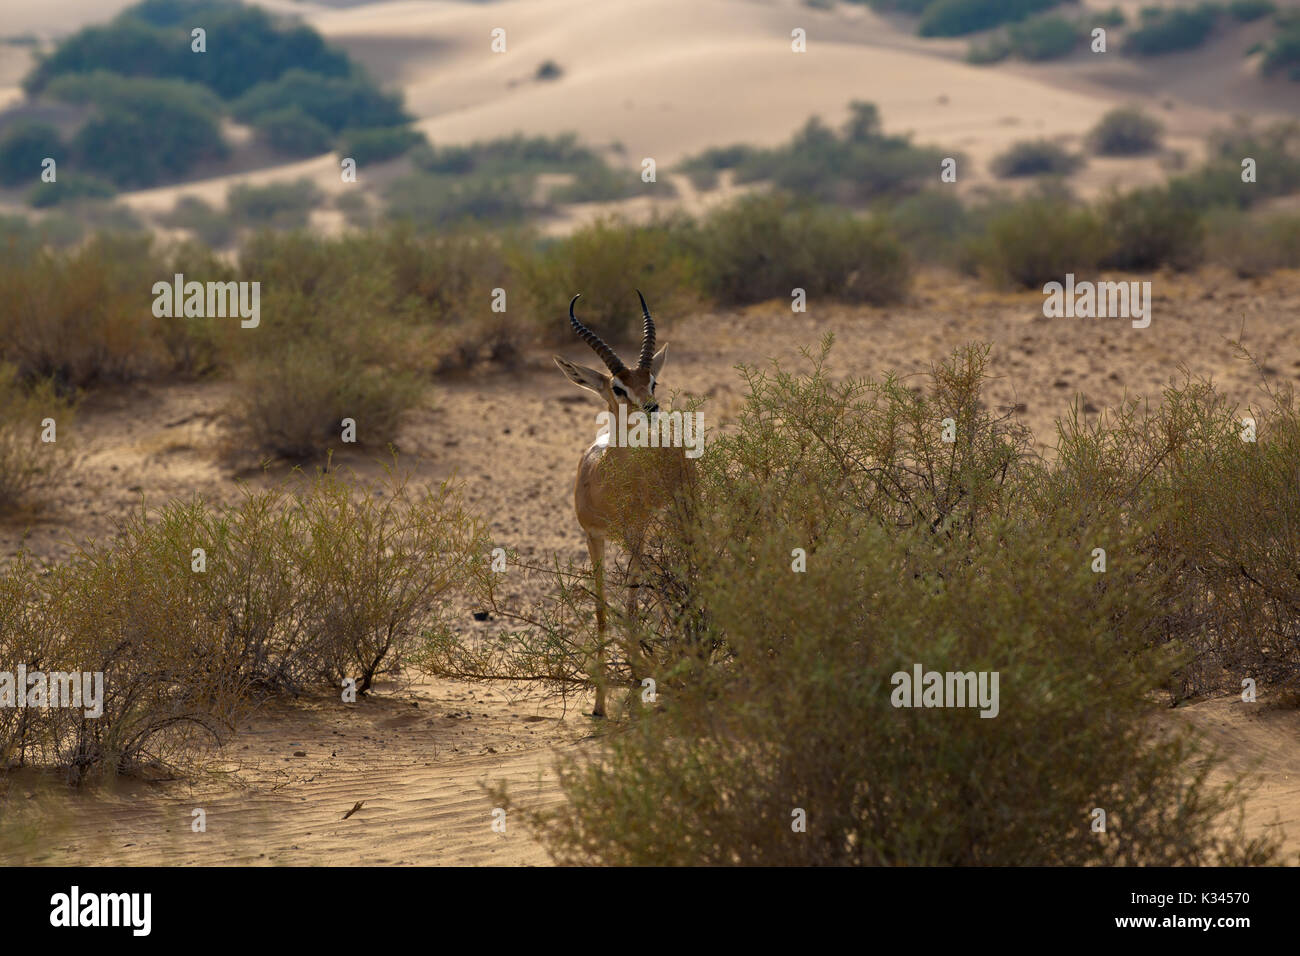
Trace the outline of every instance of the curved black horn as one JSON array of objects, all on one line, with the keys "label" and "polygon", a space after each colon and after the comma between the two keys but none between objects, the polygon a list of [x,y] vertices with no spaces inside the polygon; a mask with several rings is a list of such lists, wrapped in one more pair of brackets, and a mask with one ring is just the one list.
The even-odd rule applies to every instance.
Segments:
[{"label": "curved black horn", "polygon": [[571,324],[576,334],[593,349],[604,362],[612,373],[617,374],[625,370],[626,366],[614,351],[601,339],[578,320],[574,313],[574,306],[581,293],[573,297],[570,304],[569,313]]},{"label": "curved black horn", "polygon": [[636,289],[643,311],[643,336],[639,364],[639,368],[646,369],[651,367],[655,349],[655,328],[654,323],[643,296],[640,291]]}]

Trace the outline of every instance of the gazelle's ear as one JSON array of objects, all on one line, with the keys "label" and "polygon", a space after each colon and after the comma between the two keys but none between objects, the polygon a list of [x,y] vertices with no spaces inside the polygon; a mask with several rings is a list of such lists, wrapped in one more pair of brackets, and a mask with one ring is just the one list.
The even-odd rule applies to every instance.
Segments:
[{"label": "gazelle's ear", "polygon": [[654,355],[651,364],[651,372],[657,378],[666,360],[668,345],[666,342]]},{"label": "gazelle's ear", "polygon": [[570,381],[580,386],[593,391],[600,395],[604,395],[607,376],[593,369],[570,362],[558,356],[554,356],[554,360]]}]

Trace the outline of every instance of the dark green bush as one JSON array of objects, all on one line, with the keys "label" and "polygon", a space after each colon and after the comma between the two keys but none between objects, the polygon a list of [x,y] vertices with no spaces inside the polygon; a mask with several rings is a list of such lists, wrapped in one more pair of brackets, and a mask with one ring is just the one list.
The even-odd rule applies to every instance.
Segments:
[{"label": "dark green bush", "polygon": [[1201,260],[1205,228],[1200,211],[1183,205],[1166,187],[1149,187],[1113,196],[1102,204],[1100,209],[1109,248],[1100,265],[1127,270],[1152,270],[1164,265],[1180,269],[1191,268]]},{"label": "dark green bush", "polygon": [[393,181],[384,191],[389,221],[410,224],[422,230],[433,230],[470,222],[486,225],[502,225],[520,222],[536,209],[532,177],[497,177],[490,175],[455,177],[419,173]]},{"label": "dark green bush", "polygon": [[1059,15],[1049,15],[1010,26],[1009,33],[1012,47],[1017,56],[1027,60],[1038,61],[1060,58],[1066,56],[1076,47],[1083,36],[1083,32],[1076,23]]},{"label": "dark green bush", "polygon": [[94,176],[69,172],[63,172],[56,181],[38,183],[28,191],[27,200],[30,205],[37,208],[46,208],[64,203],[87,199],[106,199],[117,195],[113,185]]},{"label": "dark green bush", "polygon": [[170,213],[160,217],[160,222],[166,226],[191,230],[199,239],[210,246],[219,247],[228,245],[235,237],[235,225],[229,217],[213,209],[209,204],[194,196],[181,196]]},{"label": "dark green bush", "polygon": [[[23,81],[28,94],[35,95],[58,77],[104,70],[118,75],[177,79],[200,83],[229,100],[259,83],[276,80],[292,67],[323,76],[345,77],[354,70],[346,55],[325,45],[317,31],[302,25],[277,24],[264,10],[222,0],[147,0],[123,11],[110,25],[85,28],[60,43]],[[199,24],[208,32],[206,53],[191,53],[190,29]]]},{"label": "dark green bush", "polygon": [[253,226],[265,226],[288,229],[306,227],[311,211],[319,206],[322,200],[321,191],[309,180],[304,178],[290,182],[273,183],[263,186],[240,185],[232,186],[227,194],[227,205],[231,218],[236,222]]},{"label": "dark green bush", "polygon": [[336,151],[340,156],[353,158],[359,165],[393,159],[426,142],[424,134],[405,125],[385,128],[346,129],[342,134]]},{"label": "dark green bush", "polygon": [[60,167],[66,162],[68,151],[57,129],[46,123],[31,121],[19,121],[9,126],[0,137],[0,177],[9,185],[38,180],[42,172],[44,158],[53,158]]},{"label": "dark green bush", "polygon": [[524,287],[527,304],[543,340],[566,342],[572,339],[564,310],[573,294],[583,294],[578,307],[583,321],[613,341],[640,334],[641,316],[634,289],[640,288],[655,314],[666,315],[683,309],[698,294],[700,263],[695,259],[689,224],[671,220],[645,225],[634,225],[615,219],[601,219],[532,252],[523,248],[514,253],[514,269]]},{"label": "dark green bush", "polygon": [[803,288],[809,297],[821,296],[840,300],[881,304],[900,300],[907,291],[910,275],[908,257],[900,244],[880,222],[798,203],[780,195],[748,197],[712,214],[701,228],[699,246],[704,290],[719,303],[736,305],[776,298],[789,299],[795,288]]},{"label": "dark green bush", "polygon": [[1126,36],[1122,48],[1124,52],[1139,55],[1156,55],[1196,48],[1203,44],[1215,26],[1222,8],[1214,4],[1202,4],[1194,8],[1170,8],[1160,10],[1158,14],[1145,18],[1141,24]]},{"label": "dark green bush", "polygon": [[100,72],[61,78],[51,86],[51,94],[70,101],[88,103],[98,111],[74,136],[71,147],[78,163],[122,187],[141,187],[182,175],[204,160],[223,158],[229,151],[220,133],[220,103],[202,87],[184,81],[120,77]]},{"label": "dark green bush", "polygon": [[1067,273],[1082,273],[1096,267],[1106,252],[1106,239],[1103,225],[1091,209],[1060,199],[1045,197],[1031,197],[1007,207],[993,216],[976,255],[981,269],[994,281],[1007,282],[1031,288],[1040,287],[1047,281],[1061,281]]},{"label": "dark green bush", "polygon": [[686,160],[683,165],[689,170],[724,168],[718,163],[734,161],[736,182],[767,181],[788,192],[833,203],[860,204],[881,197],[902,197],[917,191],[934,176],[943,158],[951,153],[913,146],[907,137],[884,135],[880,130],[879,114],[874,104],[854,100],[850,105],[850,117],[838,133],[815,117],[809,120],[787,145],[773,149],[754,150],[744,147],[731,147],[729,153],[716,151]]},{"label": "dark green bush", "polygon": [[307,114],[298,106],[283,109],[271,110],[256,116],[252,124],[262,138],[271,148],[284,155],[295,158],[318,155],[331,151],[334,141],[334,135],[327,127]]},{"label": "dark green bush", "polygon": [[1232,17],[1240,22],[1250,22],[1272,14],[1276,12],[1276,4],[1270,0],[1231,0],[1227,6],[1227,11]]},{"label": "dark green bush", "polygon": [[1139,155],[1151,152],[1159,148],[1163,125],[1137,108],[1118,108],[1107,112],[1088,134],[1088,142],[1094,152],[1100,155],[1115,156]]},{"label": "dark green bush", "polygon": [[1265,48],[1261,66],[1264,75],[1271,75],[1285,70],[1290,80],[1300,80],[1300,16],[1292,16],[1285,19],[1280,19],[1278,29]]},{"label": "dark green bush", "polygon": [[918,33],[922,36],[959,36],[998,26],[1007,23],[1021,21],[1032,14],[1058,6],[1061,0],[936,0],[926,6],[918,26]]},{"label": "dark green bush", "polygon": [[[627,724],[600,752],[561,761],[565,807],[538,809],[498,786],[492,796],[525,815],[560,862],[647,865],[1198,865],[1275,861],[1277,842],[1248,836],[1231,814],[1241,806],[1236,792],[1210,783],[1208,764],[1189,733],[1163,734],[1150,719],[1161,705],[1150,692],[1168,679],[1176,661],[1150,640],[1159,627],[1154,601],[1165,584],[1114,507],[1058,514],[1038,490],[1055,482],[1049,466],[1027,456],[1026,436],[1006,419],[981,411],[986,350],[966,349],[935,370],[931,387],[917,395],[896,377],[862,381],[831,373],[825,352],[808,374],[745,371],[750,393],[734,430],[711,443],[680,506],[670,508],[652,565],[658,606],[628,632],[648,652],[658,699],[644,704],[634,681]],[[998,673],[1001,704],[991,720],[965,707],[894,707],[895,674],[922,670]],[[1111,556],[1106,574],[1093,573],[1091,549],[1102,541]],[[792,548],[806,549],[806,572],[792,572]],[[1092,832],[1093,808],[1107,812],[1107,832]],[[954,419],[956,442],[941,440],[945,418]]]},{"label": "dark green bush", "polygon": [[383,92],[364,79],[323,76],[291,68],[275,81],[259,83],[234,101],[231,108],[237,118],[249,122],[266,113],[295,106],[335,133],[351,128],[403,126],[412,120],[403,108],[400,94]]},{"label": "dark green bush", "polygon": [[[67,397],[61,396],[53,383],[47,380],[28,385],[20,381],[15,366],[0,361],[0,514],[8,514],[17,510],[38,508],[44,502],[32,493],[39,487],[45,492],[44,499],[65,479],[69,463],[67,448],[73,429],[75,406]],[[42,441],[43,422],[47,419],[55,420],[57,440],[52,443]]]},{"label": "dark green bush", "polygon": [[1005,178],[1042,175],[1066,175],[1078,169],[1083,163],[1083,159],[1051,140],[1042,139],[1031,141],[1020,141],[992,160],[991,169],[997,176]]}]

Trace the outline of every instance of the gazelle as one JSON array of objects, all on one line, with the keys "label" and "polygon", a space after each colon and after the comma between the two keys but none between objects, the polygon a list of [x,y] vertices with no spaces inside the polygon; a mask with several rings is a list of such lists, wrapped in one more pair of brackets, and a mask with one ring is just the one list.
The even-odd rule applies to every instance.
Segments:
[{"label": "gazelle", "polygon": [[[574,496],[576,515],[586,537],[596,590],[598,643],[593,680],[597,692],[592,716],[604,716],[606,704],[604,662],[606,619],[604,561],[607,536],[616,534],[629,552],[629,576],[637,572],[649,522],[657,509],[668,502],[684,475],[685,461],[681,448],[663,448],[649,458],[631,459],[631,450],[617,443],[612,425],[584,452],[578,466]],[[628,368],[610,346],[578,320],[573,310],[580,293],[571,300],[569,314],[572,330],[597,353],[608,369],[608,373],[575,364],[555,355],[555,361],[569,380],[603,398],[612,416],[618,421],[621,405],[625,416],[640,410],[651,417],[659,408],[655,393],[657,378],[666,360],[667,344],[655,352],[655,325],[643,296],[637,291],[643,313],[643,333],[639,361],[635,368]],[[629,595],[629,617],[635,613],[636,590]]]}]

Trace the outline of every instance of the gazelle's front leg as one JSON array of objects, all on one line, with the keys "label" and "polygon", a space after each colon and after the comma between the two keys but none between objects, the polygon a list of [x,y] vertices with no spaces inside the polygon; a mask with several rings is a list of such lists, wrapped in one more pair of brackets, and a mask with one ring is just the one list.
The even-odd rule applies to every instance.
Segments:
[{"label": "gazelle's front leg", "polygon": [[592,713],[593,717],[604,717],[606,710],[606,677],[605,670],[606,612],[604,582],[604,567],[605,539],[587,533],[587,545],[592,565],[596,596],[597,636],[597,643],[594,669],[588,673],[595,686],[595,702]]},{"label": "gazelle's front leg", "polygon": [[629,558],[627,584],[628,592],[627,633],[627,656],[634,684],[645,674],[644,663],[642,659],[640,643],[636,636],[639,595],[641,586],[642,556],[645,538],[645,532],[643,528],[629,534],[627,542]]}]

